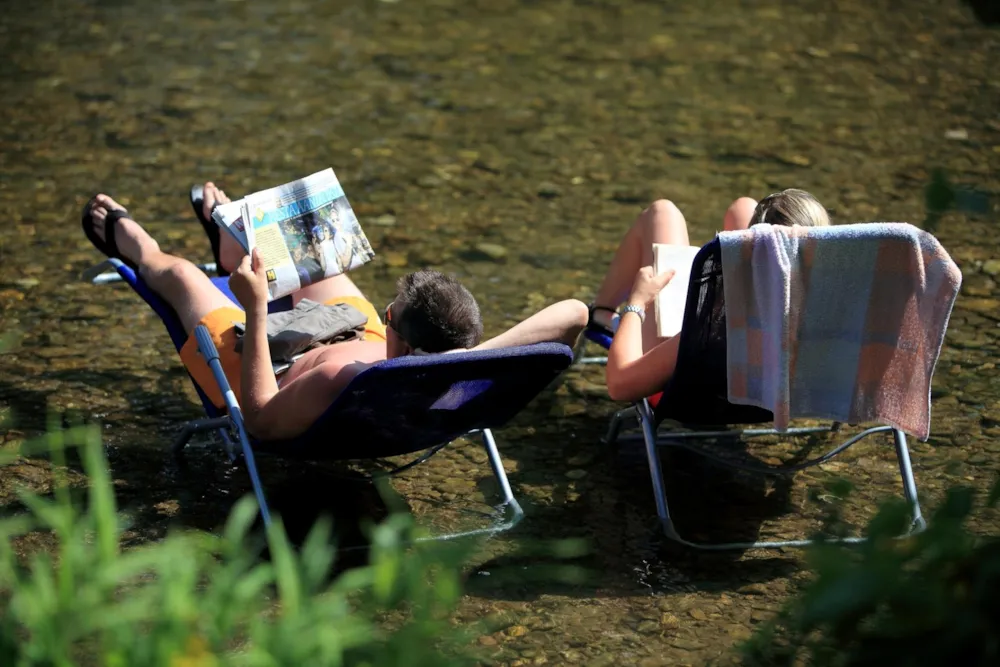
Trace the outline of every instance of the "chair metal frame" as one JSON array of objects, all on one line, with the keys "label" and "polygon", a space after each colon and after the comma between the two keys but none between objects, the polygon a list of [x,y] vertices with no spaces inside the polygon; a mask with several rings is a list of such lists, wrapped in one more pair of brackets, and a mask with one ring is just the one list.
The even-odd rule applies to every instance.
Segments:
[{"label": "chair metal frame", "polygon": [[[760,428],[664,433],[658,435],[653,409],[646,398],[630,407],[619,411],[612,416],[605,440],[609,444],[632,441],[643,441],[648,462],[657,514],[666,537],[689,547],[707,550],[801,547],[812,544],[814,540],[765,540],[750,542],[697,543],[686,539],[679,534],[670,514],[658,447],[673,447],[686,449],[723,466],[766,475],[788,475],[831,459],[858,442],[871,435],[892,432],[905,498],[911,509],[911,523],[904,536],[918,533],[926,528],[926,521],[922,516],[905,433],[891,426],[881,425],[864,430],[817,458],[796,465],[780,466],[741,464],[717,456],[690,443],[698,440],[779,435],[797,436],[839,430],[840,424],[835,423],[830,426],[797,428],[780,431],[773,428]],[[613,339],[603,332],[593,329],[586,329],[574,351],[575,364],[607,364],[607,356],[584,357],[583,352],[588,341],[608,350]],[[630,422],[641,429],[641,434],[620,435],[622,427]],[[865,537],[848,537],[827,540],[834,542],[853,544],[865,542]]]},{"label": "chair metal frame", "polygon": [[[801,435],[839,430],[839,423],[830,426],[792,428],[782,432],[772,428],[663,433],[658,435],[652,408],[647,400],[643,399],[631,407],[616,412],[611,419],[605,441],[609,444],[641,440],[644,445],[651,478],[658,517],[666,537],[685,546],[706,550],[802,547],[813,544],[816,540],[767,540],[747,542],[700,543],[687,540],[678,533],[670,513],[659,451],[660,446],[682,448],[705,457],[720,465],[763,474],[787,475],[829,460],[870,435],[892,432],[905,498],[910,507],[911,521],[909,528],[901,537],[918,533],[927,527],[921,512],[905,433],[893,427],[884,425],[869,428],[853,436],[817,459],[791,466],[743,465],[723,459],[688,443],[696,440],[773,435]],[[622,428],[631,420],[641,428],[641,434],[621,435]],[[847,537],[827,540],[836,543],[854,544],[866,542],[866,537]]]},{"label": "chair metal frame", "polygon": [[588,342],[594,343],[607,350],[610,346],[611,342],[611,338],[600,332],[588,328],[581,334],[573,351],[574,363],[584,365],[607,365],[607,356],[583,356]]}]

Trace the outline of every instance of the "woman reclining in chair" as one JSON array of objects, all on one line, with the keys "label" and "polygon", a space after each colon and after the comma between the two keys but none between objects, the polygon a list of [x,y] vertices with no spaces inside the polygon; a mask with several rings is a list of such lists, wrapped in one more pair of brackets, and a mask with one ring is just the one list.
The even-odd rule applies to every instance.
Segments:
[{"label": "woman reclining in chair", "polygon": [[[608,356],[606,379],[609,395],[613,400],[634,401],[660,392],[673,374],[676,365],[680,335],[665,339],[657,338],[655,319],[644,317],[656,295],[673,277],[672,270],[656,276],[653,271],[653,243],[690,246],[685,219],[679,209],[670,201],[659,199],[641,213],[623,239],[611,263],[591,308],[588,326],[610,329],[619,304],[625,302]],[[789,189],[768,196],[759,202],[743,197],[733,202],[725,214],[724,231],[736,231],[764,222],[774,225],[828,226],[830,222],[826,209],[810,194],[801,190]]]},{"label": "woman reclining in chair", "polygon": [[[180,357],[200,388],[220,408],[225,404],[192,334],[198,324],[206,325],[217,347],[225,373],[242,408],[246,425],[251,434],[263,440],[283,440],[303,433],[360,372],[381,361],[418,352],[434,353],[465,349],[490,349],[549,341],[573,343],[588,321],[587,306],[576,300],[565,300],[546,308],[497,337],[481,343],[483,329],[479,308],[473,295],[453,277],[425,269],[399,278],[396,297],[386,308],[384,325],[372,304],[346,275],[334,276],[309,285],[293,294],[294,303],[304,298],[326,304],[349,303],[368,317],[363,338],[308,350],[278,380],[272,369],[266,330],[268,294],[266,279],[257,252],[250,258],[229,234],[222,234],[219,258],[224,270],[233,272],[228,285],[245,310],[240,310],[191,262],[162,252],[156,241],[117,203],[104,194],[95,196],[83,210],[83,224],[86,235],[99,250],[134,267],[146,283],[173,308],[189,336]],[[209,182],[204,187],[204,214],[207,219],[216,203],[229,201],[222,191]],[[246,323],[242,354],[236,351],[236,322]]]}]

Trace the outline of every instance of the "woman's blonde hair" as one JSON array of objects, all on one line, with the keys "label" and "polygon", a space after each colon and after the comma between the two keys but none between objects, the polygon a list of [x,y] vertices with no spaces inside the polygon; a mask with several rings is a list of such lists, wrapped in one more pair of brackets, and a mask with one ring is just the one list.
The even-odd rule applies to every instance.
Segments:
[{"label": "woman's blonde hair", "polygon": [[806,191],[798,189],[787,189],[780,192],[771,194],[764,198],[757,204],[750,222],[750,226],[761,223],[768,223],[774,225],[791,226],[795,225],[806,226],[827,226],[831,224],[827,211],[818,200]]}]

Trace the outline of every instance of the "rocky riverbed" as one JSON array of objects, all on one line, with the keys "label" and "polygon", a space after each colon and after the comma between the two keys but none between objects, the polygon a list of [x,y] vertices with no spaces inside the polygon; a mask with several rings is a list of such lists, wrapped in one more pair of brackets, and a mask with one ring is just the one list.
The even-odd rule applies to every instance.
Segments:
[{"label": "rocky riverbed", "polygon": [[[425,265],[455,272],[479,295],[489,333],[496,333],[554,299],[591,297],[623,231],[649,200],[669,197],[686,213],[694,243],[711,239],[730,200],[794,186],[814,192],[838,221],[902,220],[933,229],[965,274],[935,378],[931,440],[911,443],[919,489],[929,507],[953,483],[987,489],[1000,465],[1000,377],[996,372],[1000,331],[1000,114],[1000,31],[986,27],[960,2],[863,3],[722,0],[709,4],[626,1],[402,0],[353,2],[233,0],[222,4],[65,1],[56,13],[45,3],[20,4],[0,18],[4,99],[0,129],[0,202],[8,217],[0,229],[0,331],[19,335],[0,359],[0,403],[15,413],[16,427],[1,436],[8,448],[44,428],[49,413],[102,422],[121,502],[132,520],[131,540],[157,539],[173,524],[213,530],[249,484],[215,449],[195,445],[183,466],[165,456],[175,422],[200,416],[194,394],[157,318],[127,288],[80,283],[80,272],[100,259],[79,230],[79,208],[97,190],[117,196],[171,251],[208,261],[208,246],[185,201],[189,184],[212,178],[234,195],[269,186],[333,165],[379,257],[354,277],[377,305],[390,300],[396,275]],[[505,628],[478,640],[492,661],[508,664],[671,665],[730,661],[733,646],[776,610],[807,574],[798,552],[702,554],[669,545],[659,536],[644,458],[636,447],[608,448],[599,441],[612,410],[598,367],[574,368],[498,436],[512,482],[528,513],[516,531],[489,542],[472,570],[458,620],[497,615]],[[830,504],[825,482],[846,476],[856,484],[844,517],[857,528],[881,500],[900,491],[891,443],[877,440],[787,483],[725,473],[679,453],[665,459],[677,519],[692,535],[793,536],[814,531]],[[491,484],[484,456],[470,442],[402,476],[395,485],[415,513],[441,527],[467,523]],[[276,504],[304,526],[317,511],[378,516],[382,504],[368,489],[343,481],[340,471],[263,462]],[[584,538],[591,551],[575,562],[590,573],[578,582],[557,582],[544,574],[551,561],[524,546],[552,538]],[[51,480],[45,461],[27,460],[0,471],[0,501],[12,504],[18,484],[44,490]],[[752,449],[766,461],[789,460],[830,443],[775,438]],[[995,531],[996,514],[977,515],[977,530]]]}]

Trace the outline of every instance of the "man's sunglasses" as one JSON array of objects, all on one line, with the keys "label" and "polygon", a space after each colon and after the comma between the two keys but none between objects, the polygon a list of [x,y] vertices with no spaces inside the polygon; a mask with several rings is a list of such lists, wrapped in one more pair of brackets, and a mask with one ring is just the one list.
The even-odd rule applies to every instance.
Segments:
[{"label": "man's sunglasses", "polygon": [[398,329],[392,325],[392,306],[394,305],[394,301],[391,301],[385,308],[383,320],[384,324],[399,333]]}]

